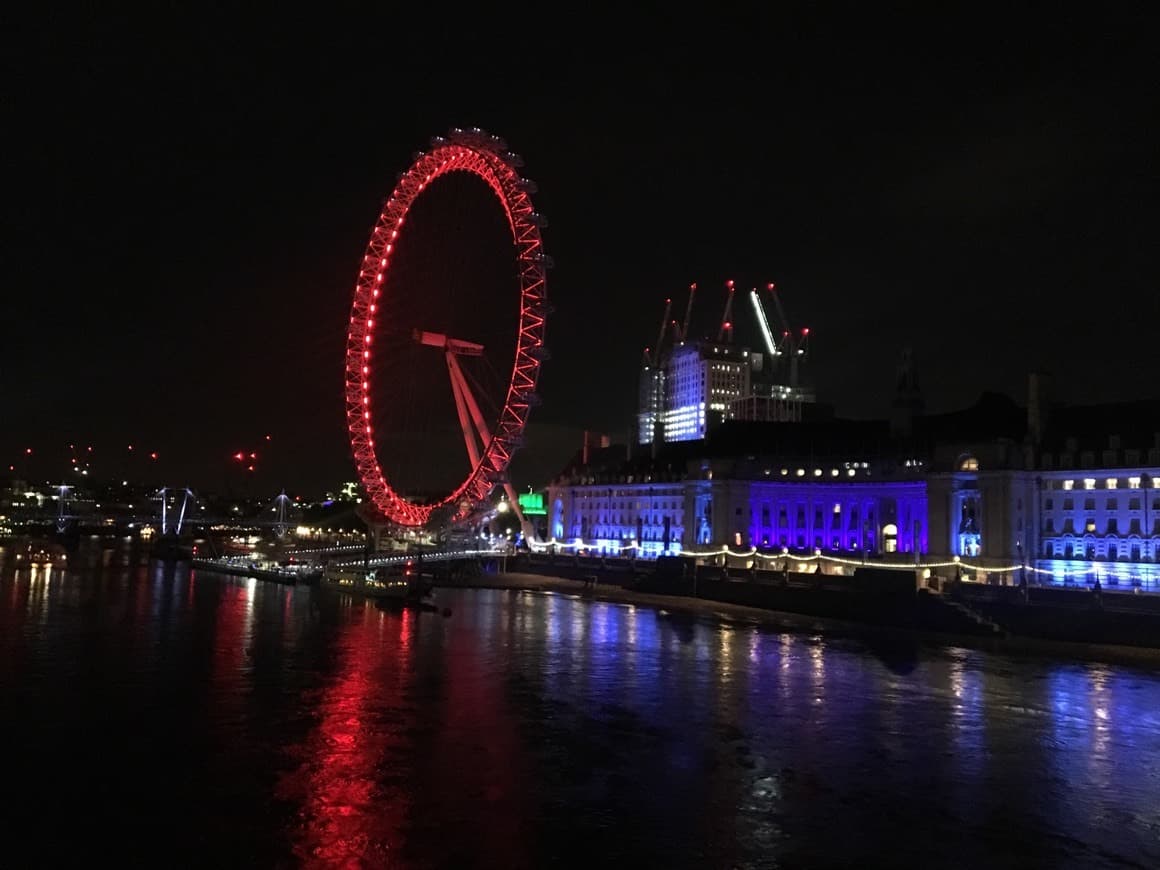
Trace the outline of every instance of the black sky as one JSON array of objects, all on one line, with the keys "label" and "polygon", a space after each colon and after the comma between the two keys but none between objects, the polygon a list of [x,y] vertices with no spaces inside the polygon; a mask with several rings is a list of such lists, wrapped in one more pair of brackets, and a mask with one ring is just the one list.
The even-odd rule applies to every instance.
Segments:
[{"label": "black sky", "polygon": [[341,398],[343,340],[356,266],[379,206],[415,152],[452,126],[478,126],[506,138],[539,186],[554,308],[537,422],[625,433],[633,410],[640,349],[653,341],[665,295],[680,305],[691,280],[706,292],[696,317],[706,330],[720,315],[722,281],[778,282],[792,319],[811,328],[818,396],[855,417],[879,414],[888,400],[899,350],[912,345],[929,406],[938,411],[971,403],[983,389],[1022,395],[1027,370],[1048,369],[1064,397],[1084,402],[1156,395],[1157,69],[1151,28],[1141,10],[1112,17],[1060,17],[1056,8],[922,17],[915,10],[851,19],[830,9],[676,21],[659,12],[629,20],[502,7],[483,24],[450,25],[450,12],[292,19],[168,7],[126,19],[92,7],[9,23],[5,37],[3,323],[0,345],[0,451],[6,469],[34,444],[46,475],[65,469],[69,442],[93,443],[114,467],[134,471],[121,446],[132,441],[159,451],[168,472],[217,486],[237,473],[226,457],[272,436],[258,473],[264,486],[316,487],[351,476]]}]

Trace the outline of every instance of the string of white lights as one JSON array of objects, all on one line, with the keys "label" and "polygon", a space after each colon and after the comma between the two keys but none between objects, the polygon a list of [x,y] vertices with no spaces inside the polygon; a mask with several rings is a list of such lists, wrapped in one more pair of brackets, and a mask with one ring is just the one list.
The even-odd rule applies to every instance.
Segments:
[{"label": "string of white lights", "polygon": [[[855,567],[867,567],[867,562],[824,554],[818,551],[811,555],[797,555],[784,550],[779,554],[759,553],[756,548],[736,551],[726,546],[718,549],[701,551],[687,550],[680,552],[679,556],[685,558],[699,558],[723,556],[738,558],[754,558],[772,562],[784,559],[800,563],[820,561]],[[1024,564],[1014,564],[992,567],[970,562],[954,556],[951,560],[932,562],[898,563],[885,563],[875,562],[872,566],[893,570],[915,570],[960,567],[969,570],[1000,574],[1023,570],[1035,573],[1051,575],[1054,571]],[[643,549],[639,544],[598,546],[581,541],[563,542],[553,538],[546,542],[529,541],[530,548],[542,553],[553,546],[563,550],[583,550],[606,549],[614,553],[626,552]]]}]

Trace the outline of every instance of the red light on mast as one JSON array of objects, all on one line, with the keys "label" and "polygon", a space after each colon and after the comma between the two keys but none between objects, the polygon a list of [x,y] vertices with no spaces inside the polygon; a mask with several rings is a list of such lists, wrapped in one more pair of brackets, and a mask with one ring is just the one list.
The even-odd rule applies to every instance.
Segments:
[{"label": "red light on mast", "polygon": [[805,336],[809,334],[809,328],[803,328],[802,331],[802,335]]},{"label": "red light on mast", "polygon": [[727,280],[726,282],[726,286],[729,290],[733,290],[734,288],[734,281],[732,280]]},{"label": "red light on mast", "polygon": [[158,454],[155,452],[151,452],[149,457],[153,460],[155,460],[158,458]]},{"label": "red light on mast", "polygon": [[775,288],[775,285],[772,281],[767,284],[767,289],[772,292]]}]

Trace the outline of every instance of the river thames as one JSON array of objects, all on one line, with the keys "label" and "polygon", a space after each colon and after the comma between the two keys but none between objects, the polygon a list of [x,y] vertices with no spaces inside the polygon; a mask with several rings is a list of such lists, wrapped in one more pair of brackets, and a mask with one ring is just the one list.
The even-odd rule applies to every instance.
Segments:
[{"label": "river thames", "polygon": [[1160,670],[990,653],[867,636],[800,633],[554,594],[482,590],[439,591],[451,615],[391,611],[326,590],[273,584],[146,562],[133,552],[94,544],[76,554],[67,570],[28,569],[0,551],[0,728],[5,802],[0,863],[13,867],[73,862],[151,865],[541,868],[553,866],[730,867],[1160,867]]}]

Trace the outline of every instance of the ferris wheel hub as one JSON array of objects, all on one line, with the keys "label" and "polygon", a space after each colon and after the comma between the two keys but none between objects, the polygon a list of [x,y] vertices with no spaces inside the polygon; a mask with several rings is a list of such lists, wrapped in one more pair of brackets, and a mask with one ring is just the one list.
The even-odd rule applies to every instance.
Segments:
[{"label": "ferris wheel hub", "polygon": [[481,356],[484,350],[483,345],[458,339],[449,338],[443,334],[415,329],[412,334],[415,341],[422,345],[441,348],[452,354],[467,356]]}]

